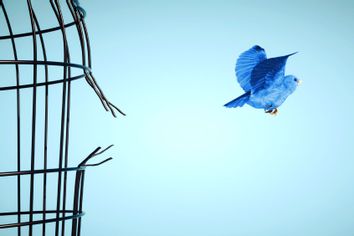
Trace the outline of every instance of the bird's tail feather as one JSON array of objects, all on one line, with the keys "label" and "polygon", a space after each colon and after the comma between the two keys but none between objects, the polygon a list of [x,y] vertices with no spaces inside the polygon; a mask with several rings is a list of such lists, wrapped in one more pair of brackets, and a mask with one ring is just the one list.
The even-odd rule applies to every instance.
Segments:
[{"label": "bird's tail feather", "polygon": [[250,92],[248,92],[244,94],[231,101],[224,105],[226,107],[230,108],[241,107],[248,101],[250,96]]}]

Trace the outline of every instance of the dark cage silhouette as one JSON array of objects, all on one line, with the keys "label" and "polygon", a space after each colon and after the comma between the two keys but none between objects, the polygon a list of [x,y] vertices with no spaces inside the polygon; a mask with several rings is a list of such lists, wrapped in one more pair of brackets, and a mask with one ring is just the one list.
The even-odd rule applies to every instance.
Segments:
[{"label": "dark cage silhouette", "polygon": [[90,159],[102,153],[113,145],[102,150],[99,146],[75,167],[70,167],[69,139],[71,104],[74,96],[73,83],[81,79],[92,88],[106,110],[116,117],[116,112],[123,113],[107,99],[91,73],[91,54],[87,28],[84,20],[86,13],[77,0],[0,0],[0,110],[1,114],[0,139],[0,235],[57,235],[80,235],[83,212],[83,195],[85,171],[86,167],[99,165],[111,159],[109,158],[94,164],[87,164]]}]

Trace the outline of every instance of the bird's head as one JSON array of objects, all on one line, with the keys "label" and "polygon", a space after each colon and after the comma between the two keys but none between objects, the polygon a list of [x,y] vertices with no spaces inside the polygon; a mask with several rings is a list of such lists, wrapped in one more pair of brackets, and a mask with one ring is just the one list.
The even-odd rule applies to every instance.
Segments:
[{"label": "bird's head", "polygon": [[296,87],[302,83],[302,81],[296,77],[292,75],[287,75],[289,76],[285,76],[284,81],[284,82],[287,87],[291,92],[295,91]]}]

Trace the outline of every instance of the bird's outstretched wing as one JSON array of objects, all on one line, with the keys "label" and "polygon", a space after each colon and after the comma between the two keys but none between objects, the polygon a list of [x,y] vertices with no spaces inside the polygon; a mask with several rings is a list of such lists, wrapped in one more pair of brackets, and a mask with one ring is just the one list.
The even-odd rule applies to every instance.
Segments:
[{"label": "bird's outstretched wing", "polygon": [[254,92],[258,91],[262,89],[265,89],[271,85],[271,84],[279,82],[284,78],[285,68],[286,62],[289,56],[290,56],[296,53],[291,54],[279,57],[271,58],[263,61],[256,65],[252,71],[251,76],[250,83],[252,91]]},{"label": "bird's outstretched wing", "polygon": [[266,60],[266,54],[264,49],[257,45],[254,46],[240,55],[236,63],[236,67],[235,70],[238,82],[245,92],[246,92],[250,91],[252,87],[250,83],[252,70],[254,69],[256,65],[265,60]]}]

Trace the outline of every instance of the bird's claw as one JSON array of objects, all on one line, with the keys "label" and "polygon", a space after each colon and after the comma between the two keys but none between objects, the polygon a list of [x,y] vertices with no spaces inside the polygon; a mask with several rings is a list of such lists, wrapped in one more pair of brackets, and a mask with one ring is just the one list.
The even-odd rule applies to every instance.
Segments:
[{"label": "bird's claw", "polygon": [[265,113],[269,113],[270,115],[274,115],[274,116],[278,114],[278,112],[277,108],[270,110],[266,110]]}]

